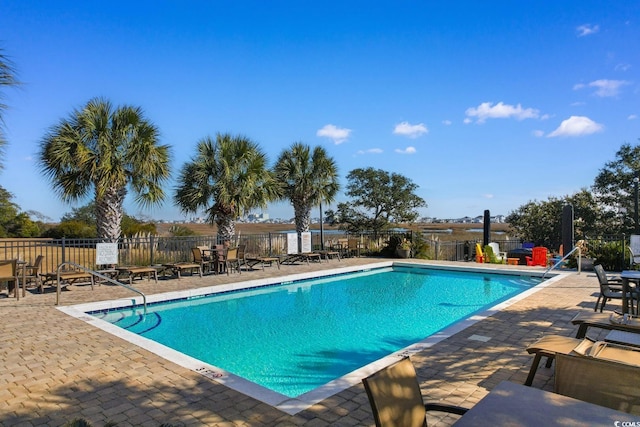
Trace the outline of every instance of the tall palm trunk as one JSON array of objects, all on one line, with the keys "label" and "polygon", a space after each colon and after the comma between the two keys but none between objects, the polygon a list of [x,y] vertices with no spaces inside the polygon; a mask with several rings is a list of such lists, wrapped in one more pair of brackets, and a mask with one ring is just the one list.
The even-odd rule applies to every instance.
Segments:
[{"label": "tall palm trunk", "polygon": [[218,239],[224,242],[231,242],[235,235],[235,223],[233,215],[218,215],[216,218],[216,223],[218,231]]},{"label": "tall palm trunk", "polygon": [[121,234],[121,223],[123,216],[123,205],[126,194],[126,187],[121,187],[111,186],[106,189],[102,195],[96,195],[96,211],[97,229],[98,235],[110,242],[117,242]]},{"label": "tall palm trunk", "polygon": [[311,222],[311,207],[307,201],[294,201],[293,205],[294,209],[295,218],[296,232],[300,233],[309,231],[310,226]]}]

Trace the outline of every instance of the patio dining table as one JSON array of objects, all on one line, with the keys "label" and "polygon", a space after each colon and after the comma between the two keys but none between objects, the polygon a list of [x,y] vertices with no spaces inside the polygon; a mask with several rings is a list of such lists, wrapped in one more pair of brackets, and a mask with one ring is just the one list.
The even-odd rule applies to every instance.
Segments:
[{"label": "patio dining table", "polygon": [[577,426],[596,426],[637,425],[640,416],[618,411],[558,394],[510,382],[503,381],[474,406],[456,422],[454,426],[543,426],[547,427],[556,426],[560,427]]},{"label": "patio dining table", "polygon": [[625,270],[621,272],[620,277],[622,280],[622,285],[623,289],[622,296],[622,313],[625,314],[629,313],[629,302],[627,296],[631,289],[630,284],[632,281],[636,283],[640,282],[640,271],[630,270]]}]

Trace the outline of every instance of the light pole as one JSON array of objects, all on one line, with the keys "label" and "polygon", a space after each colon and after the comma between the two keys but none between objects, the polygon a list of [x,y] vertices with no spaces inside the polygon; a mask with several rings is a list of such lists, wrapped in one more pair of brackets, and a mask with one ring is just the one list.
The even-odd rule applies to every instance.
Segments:
[{"label": "light pole", "polygon": [[323,220],[322,203],[320,200],[319,204],[320,220],[320,235],[321,245],[320,243],[321,250],[324,250],[324,239]]},{"label": "light pole", "polygon": [[635,235],[640,233],[639,214],[639,210],[638,189],[638,185],[640,181],[640,177],[639,179],[637,175],[633,180],[634,186],[634,230]]}]

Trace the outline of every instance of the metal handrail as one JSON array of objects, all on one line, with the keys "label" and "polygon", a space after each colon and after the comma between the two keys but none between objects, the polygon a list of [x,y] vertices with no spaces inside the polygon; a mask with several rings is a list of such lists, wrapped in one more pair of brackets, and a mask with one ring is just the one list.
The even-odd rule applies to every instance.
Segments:
[{"label": "metal handrail", "polygon": [[[71,262],[63,262],[58,266],[56,271],[57,277],[56,301],[56,305],[59,305],[60,295],[61,290],[60,271],[63,266],[72,266],[92,275],[100,278],[106,281],[115,285],[121,286],[132,291],[141,295],[143,299],[144,313],[145,315],[147,312],[147,304],[146,295],[142,292],[132,287],[122,283],[98,272],[87,268],[75,263]],[[92,282],[92,290],[93,288],[93,280]]]},{"label": "metal handrail", "polygon": [[570,252],[565,255],[558,261],[547,269],[542,275],[542,279],[544,279],[547,273],[548,273],[553,269],[561,264],[571,255],[575,252],[577,251],[578,253],[578,271],[577,275],[581,273],[581,250],[579,246],[575,246]]}]

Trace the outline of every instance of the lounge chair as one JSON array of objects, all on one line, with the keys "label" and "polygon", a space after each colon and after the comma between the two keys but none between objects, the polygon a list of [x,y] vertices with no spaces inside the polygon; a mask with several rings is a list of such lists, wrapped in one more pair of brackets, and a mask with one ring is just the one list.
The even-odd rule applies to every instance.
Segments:
[{"label": "lounge chair", "polygon": [[82,270],[65,270],[58,272],[48,272],[40,275],[41,279],[41,287],[48,286],[58,286],[58,274],[60,279],[60,286],[65,286],[83,283],[90,283],[92,291],[94,289],[95,281],[95,276],[92,274]]},{"label": "lounge chair", "polygon": [[[584,338],[574,338],[557,335],[545,335],[526,349],[529,354],[535,354],[529,373],[524,385],[531,386],[542,357],[547,357],[547,359],[545,367],[550,368],[553,361],[560,355],[566,355],[575,354],[594,357],[608,358],[633,364],[640,367],[640,349],[634,348],[626,342],[615,343],[602,341],[596,342],[588,337]],[[602,348],[607,345],[611,349],[616,347],[615,351],[602,352],[596,355],[596,344]],[[619,349],[625,350],[622,353]]]},{"label": "lounge chair", "polygon": [[327,250],[316,250],[318,251],[314,251],[314,253],[320,254],[321,258],[323,258],[328,261],[332,258],[334,257],[337,258],[339,262],[341,260],[340,253],[339,251]]},{"label": "lounge chair", "polygon": [[244,261],[244,265],[248,268],[253,270],[253,267],[257,265],[261,265],[263,272],[265,265],[271,265],[275,262],[279,270],[280,268],[279,261],[280,259],[276,257],[264,257],[247,254],[246,253]]},{"label": "lounge chair", "polygon": [[17,259],[10,259],[8,260],[0,260],[0,282],[5,281],[7,282],[7,296],[11,295],[10,294],[10,284],[13,284],[13,288],[16,300],[19,300],[19,280],[17,266]]},{"label": "lounge chair", "polygon": [[[622,300],[623,295],[622,292],[622,284],[621,279],[610,278],[605,272],[602,266],[599,264],[594,266],[594,270],[598,279],[600,288],[600,292],[593,311],[597,311],[599,305],[601,300],[600,312],[602,312],[606,303],[610,299],[618,299]],[[638,300],[640,295],[637,288],[627,294],[627,301],[632,303],[630,312],[633,313],[633,299]]]},{"label": "lounge chair", "polygon": [[129,266],[127,267],[116,267],[121,276],[128,280],[129,284],[133,284],[134,278],[142,278],[146,276],[148,281],[152,279],[150,278],[154,278],[156,285],[158,281],[157,273],[157,269],[153,267],[133,266]]},{"label": "lounge chair", "polygon": [[414,366],[407,356],[362,380],[372,409],[376,426],[381,427],[401,426],[406,427],[423,427],[427,425],[426,418],[426,411],[439,411],[463,415],[468,409],[456,406],[432,403],[424,403]]},{"label": "lounge chair", "polygon": [[188,271],[193,275],[195,270],[202,279],[203,274],[201,265],[199,264],[188,262],[180,262],[174,263],[163,264],[165,271],[168,270],[180,280],[183,272]]}]

